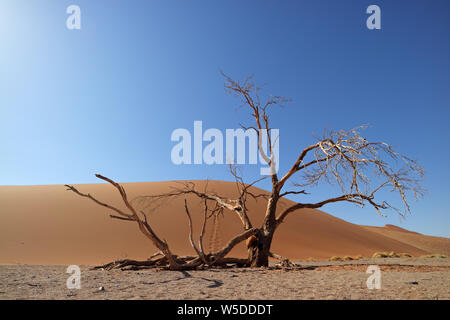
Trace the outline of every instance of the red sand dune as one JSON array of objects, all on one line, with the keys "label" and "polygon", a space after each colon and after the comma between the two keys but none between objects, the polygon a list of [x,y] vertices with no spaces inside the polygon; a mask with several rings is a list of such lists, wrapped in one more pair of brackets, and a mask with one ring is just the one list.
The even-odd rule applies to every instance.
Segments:
[{"label": "red sand dune", "polygon": [[389,224],[388,224],[387,224],[382,228],[394,231],[397,231],[409,233],[421,235],[418,233],[413,231],[407,230],[403,228],[393,225]]},{"label": "red sand dune", "polygon": [[[151,242],[140,233],[135,223],[110,219],[108,210],[97,205],[88,199],[80,197],[68,191],[61,184],[48,186],[0,186],[0,264],[58,264],[67,265],[71,264],[84,265],[104,263],[121,258],[144,259],[156,251]],[[437,252],[444,253],[438,246],[450,247],[448,238],[429,237],[390,227],[382,228],[359,226],[337,218],[318,210],[305,209],[292,214],[277,231],[273,245],[273,251],[281,255],[295,260],[309,258],[326,259],[332,256],[357,255],[370,256],[377,251],[407,252],[413,255],[420,255]],[[169,200],[149,214],[149,220],[153,228],[160,237],[167,240],[173,252],[177,254],[187,254],[194,253],[188,242],[188,230],[187,219],[183,207],[183,198]],[[176,186],[176,182],[126,183],[124,185],[130,199],[140,195],[158,194],[169,191],[170,186]],[[91,193],[99,199],[124,208],[116,189],[108,184],[76,185],[80,191]],[[232,212],[225,212],[224,218],[220,219],[220,236],[218,241],[223,244],[243,229],[239,220]],[[209,181],[208,188],[226,196],[236,195],[235,184],[230,182]],[[261,223],[265,208],[263,200],[249,202],[250,218],[256,227]],[[196,235],[200,232],[201,215],[200,202],[195,198],[189,198],[189,206],[193,217]],[[229,254],[235,256],[246,256],[245,244],[240,244]],[[205,244],[207,250],[212,244],[210,237],[213,226],[211,222],[208,227]],[[428,243],[429,238],[433,238],[435,242],[432,248],[423,243]],[[204,188],[205,181],[195,181],[198,188]],[[291,201],[283,199],[283,205],[287,206]],[[403,233],[403,237],[396,234]]]},{"label": "red sand dune", "polygon": [[413,245],[418,248],[433,254],[433,253],[444,254],[448,256],[450,255],[450,239],[448,238],[429,236],[423,235],[419,233],[403,229],[396,226],[387,225],[383,227],[379,227],[365,226],[366,229],[391,238],[399,241]]}]

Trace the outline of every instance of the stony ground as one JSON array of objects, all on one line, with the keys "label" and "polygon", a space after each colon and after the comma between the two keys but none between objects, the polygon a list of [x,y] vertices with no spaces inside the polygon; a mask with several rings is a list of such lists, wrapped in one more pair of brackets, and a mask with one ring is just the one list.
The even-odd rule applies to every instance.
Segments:
[{"label": "stony ground", "polygon": [[[370,259],[346,262],[297,262],[301,266],[290,270],[270,269],[239,269],[235,268],[180,272],[155,270],[125,271],[116,270],[112,271],[92,270],[86,266],[81,266],[81,289],[67,289],[66,280],[70,275],[66,273],[66,266],[30,266],[18,265],[0,266],[0,299],[446,299],[450,299],[450,259],[398,259]],[[367,279],[370,275],[366,273],[368,265],[378,265],[381,270],[381,289],[368,290],[366,283]]]}]

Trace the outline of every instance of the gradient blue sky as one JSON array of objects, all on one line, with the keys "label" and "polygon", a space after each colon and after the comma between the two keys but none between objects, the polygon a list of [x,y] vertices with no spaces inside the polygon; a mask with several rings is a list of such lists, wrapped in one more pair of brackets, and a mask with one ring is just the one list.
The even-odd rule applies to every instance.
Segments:
[{"label": "gradient blue sky", "polygon": [[[194,120],[202,120],[205,128],[235,128],[249,115],[243,110],[236,111],[237,100],[225,93],[220,68],[236,79],[254,73],[256,82],[267,83],[267,92],[291,97],[294,102],[273,113],[273,126],[280,129],[280,169],[283,173],[294,161],[300,149],[314,142],[312,134],[321,134],[325,128],[349,129],[362,124],[371,125],[365,133],[369,138],[387,141],[398,147],[399,151],[419,160],[426,170],[425,187],[429,190],[425,198],[413,204],[411,216],[401,221],[393,211],[384,219],[369,208],[362,209],[348,204],[326,206],[323,210],[353,223],[373,225],[394,224],[426,234],[450,236],[450,179],[449,160],[450,46],[450,1],[236,1],[201,1],[1,0],[0,7],[0,185],[23,185],[97,182],[93,173],[101,173],[122,182],[193,179],[231,180],[226,167],[201,165],[177,166],[171,163],[170,152],[175,143],[170,141],[171,132],[178,127],[192,130]],[[366,8],[372,4],[380,5],[382,12],[382,30],[369,31],[366,27]],[[82,29],[71,31],[66,28],[66,9],[71,3],[81,6]],[[330,188],[309,189],[312,199],[319,200],[330,196]],[[250,181],[257,175],[260,166],[246,166],[244,172]]]}]

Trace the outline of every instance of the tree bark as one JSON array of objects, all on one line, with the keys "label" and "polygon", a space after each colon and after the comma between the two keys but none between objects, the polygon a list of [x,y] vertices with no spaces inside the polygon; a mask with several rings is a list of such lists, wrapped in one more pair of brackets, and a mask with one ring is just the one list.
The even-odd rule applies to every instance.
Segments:
[{"label": "tree bark", "polygon": [[270,248],[273,234],[268,236],[264,236],[260,229],[257,237],[257,241],[255,245],[249,249],[249,261],[250,267],[267,267],[269,263]]},{"label": "tree bark", "polygon": [[270,250],[273,237],[275,231],[277,226],[276,219],[276,209],[279,195],[275,193],[269,198],[268,202],[264,221],[262,226],[259,230],[258,228],[258,232],[255,236],[255,241],[252,242],[248,249],[248,256],[250,267],[267,267],[269,263]]}]

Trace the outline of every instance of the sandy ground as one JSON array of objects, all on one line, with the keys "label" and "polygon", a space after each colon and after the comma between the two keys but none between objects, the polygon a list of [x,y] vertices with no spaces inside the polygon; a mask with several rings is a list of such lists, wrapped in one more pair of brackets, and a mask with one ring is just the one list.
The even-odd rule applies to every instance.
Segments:
[{"label": "sandy ground", "polygon": [[[219,269],[196,271],[166,271],[156,270],[124,271],[116,270],[112,271],[92,270],[88,266],[81,267],[81,289],[67,289],[66,281],[70,274],[65,273],[66,266],[23,266],[16,265],[0,266],[0,299],[219,299],[446,299],[450,299],[450,259],[436,259],[398,258],[396,259],[370,259],[346,262],[331,262],[327,261],[309,262],[297,262],[301,267],[291,270],[282,270],[273,268],[263,269]],[[365,272],[370,264],[379,265],[381,270],[381,290],[369,290],[366,285],[366,280],[370,275]]]}]

